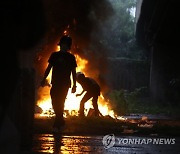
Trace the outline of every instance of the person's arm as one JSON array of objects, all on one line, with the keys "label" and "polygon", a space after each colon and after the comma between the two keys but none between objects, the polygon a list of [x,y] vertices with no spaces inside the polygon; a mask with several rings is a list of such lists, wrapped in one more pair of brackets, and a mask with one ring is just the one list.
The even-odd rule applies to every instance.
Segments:
[{"label": "person's arm", "polygon": [[72,91],[70,92],[75,93],[76,91],[76,66],[72,71],[73,84]]},{"label": "person's arm", "polygon": [[80,94],[76,94],[76,97],[81,96],[85,91],[84,89]]},{"label": "person's arm", "polygon": [[41,82],[41,86],[44,87],[46,83],[46,79],[49,74],[50,71],[52,67],[51,63],[50,65],[49,63],[45,71],[44,76]]}]

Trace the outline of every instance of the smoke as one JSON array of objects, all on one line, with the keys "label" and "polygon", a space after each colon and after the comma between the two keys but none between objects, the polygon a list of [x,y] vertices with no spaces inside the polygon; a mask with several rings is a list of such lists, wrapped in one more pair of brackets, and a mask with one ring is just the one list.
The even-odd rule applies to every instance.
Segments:
[{"label": "smoke", "polygon": [[46,18],[46,34],[39,46],[39,52],[37,60],[37,66],[42,74],[44,71],[44,67],[42,70],[42,65],[46,63],[48,58],[52,52],[56,49],[56,45],[60,38],[63,34],[64,30],[67,30],[69,34],[73,39],[73,44],[72,49],[73,53],[76,53],[89,61],[88,66],[85,71],[88,72],[88,76],[95,78],[99,82],[101,86],[105,88],[105,82],[104,77],[106,73],[107,65],[106,57],[107,50],[101,42],[102,38],[101,37],[103,23],[110,17],[114,14],[111,4],[108,0],[54,0],[52,1],[46,0],[43,1],[44,6],[44,10]]}]

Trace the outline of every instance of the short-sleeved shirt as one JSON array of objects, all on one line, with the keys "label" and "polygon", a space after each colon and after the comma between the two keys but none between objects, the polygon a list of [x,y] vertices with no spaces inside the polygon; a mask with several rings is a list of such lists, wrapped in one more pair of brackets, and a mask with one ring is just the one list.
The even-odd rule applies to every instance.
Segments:
[{"label": "short-sleeved shirt", "polygon": [[50,57],[48,61],[52,66],[52,73],[51,84],[54,85],[69,85],[69,87],[71,83],[70,76],[72,71],[76,66],[77,68],[77,62],[76,64],[75,56],[68,52],[60,51],[58,52],[53,52]]},{"label": "short-sleeved shirt", "polygon": [[86,91],[96,95],[100,95],[100,87],[98,83],[93,79],[89,77],[85,77],[85,78],[81,84],[82,88]]}]

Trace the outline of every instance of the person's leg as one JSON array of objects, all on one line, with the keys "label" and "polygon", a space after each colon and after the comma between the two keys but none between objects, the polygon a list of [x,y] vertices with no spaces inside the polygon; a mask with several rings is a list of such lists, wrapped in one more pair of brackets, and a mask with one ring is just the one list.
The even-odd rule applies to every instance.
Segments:
[{"label": "person's leg", "polygon": [[53,107],[57,109],[56,110],[55,114],[56,114],[54,123],[53,127],[55,127],[59,128],[65,125],[65,120],[64,122],[63,113],[64,105],[65,104],[61,103],[55,107]]},{"label": "person's leg", "polygon": [[98,108],[98,103],[97,105],[98,97],[96,94],[95,97],[94,95],[92,101],[95,112],[95,116],[99,116],[100,112]]},{"label": "person's leg", "polygon": [[55,114],[55,118],[53,126],[55,128],[56,127],[59,120],[58,120],[60,116],[59,116],[58,112],[59,114],[58,108],[59,110],[58,103],[57,90],[56,89],[52,87],[50,91],[51,99],[52,106]]},{"label": "person's leg", "polygon": [[80,103],[79,115],[82,116],[84,116],[84,106],[85,102],[87,102],[92,96],[88,93],[86,93],[82,99]]},{"label": "person's leg", "polygon": [[60,127],[65,125],[65,122],[63,116],[64,109],[64,105],[67,94],[69,88],[67,87],[60,87],[62,88],[55,89],[51,89],[51,94],[52,104],[55,114],[54,128],[55,127],[60,128]]}]

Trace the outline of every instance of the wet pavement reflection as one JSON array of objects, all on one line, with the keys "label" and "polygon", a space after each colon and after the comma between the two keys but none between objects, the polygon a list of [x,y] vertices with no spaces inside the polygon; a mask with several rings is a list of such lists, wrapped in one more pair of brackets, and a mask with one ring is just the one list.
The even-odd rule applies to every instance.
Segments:
[{"label": "wet pavement reflection", "polygon": [[[104,147],[102,140],[104,136],[66,136],[59,134],[35,134],[34,137],[33,152],[36,153],[45,153],[62,154],[77,153],[75,154],[94,153],[103,153],[108,154],[110,153],[115,154],[119,153],[126,154],[145,154],[143,153],[150,154],[163,154],[175,154],[179,153],[180,138],[178,136],[176,139],[176,143],[172,145],[168,145],[166,144],[162,145],[142,144],[119,144],[116,139],[116,142],[112,148],[106,149]],[[128,139],[133,138],[140,139],[151,138],[153,137],[148,137],[128,136],[119,136],[115,138]]]},{"label": "wet pavement reflection", "polygon": [[38,135],[34,135],[34,144],[33,151],[37,153],[53,153],[57,154],[62,153],[64,154],[69,153],[88,153],[92,152],[97,153],[102,153],[104,149],[103,150],[102,141],[102,137],[100,137],[94,136],[96,137],[90,136],[63,136],[59,134],[36,134]]}]

